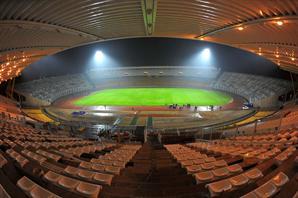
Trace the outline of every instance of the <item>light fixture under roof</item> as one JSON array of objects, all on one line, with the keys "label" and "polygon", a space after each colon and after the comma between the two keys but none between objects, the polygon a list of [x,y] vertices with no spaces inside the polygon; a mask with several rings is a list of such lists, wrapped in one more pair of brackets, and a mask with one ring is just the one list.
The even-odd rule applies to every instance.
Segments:
[{"label": "light fixture under roof", "polygon": [[283,25],[283,21],[276,21],[276,23],[278,26],[282,26]]},{"label": "light fixture under roof", "polygon": [[262,11],[263,10],[259,10],[260,15],[263,16],[264,15]]},{"label": "light fixture under roof", "polygon": [[237,28],[239,31],[245,30],[243,29],[245,28],[241,26]]}]

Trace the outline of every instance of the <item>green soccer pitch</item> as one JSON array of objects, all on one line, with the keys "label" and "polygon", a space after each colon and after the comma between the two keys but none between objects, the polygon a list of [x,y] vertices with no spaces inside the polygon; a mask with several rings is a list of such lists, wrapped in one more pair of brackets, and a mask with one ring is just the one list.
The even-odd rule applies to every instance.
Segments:
[{"label": "green soccer pitch", "polygon": [[189,104],[198,106],[217,105],[224,105],[231,102],[234,99],[230,96],[221,92],[201,89],[175,88],[125,88],[123,89],[107,89],[99,91],[94,92],[89,95],[74,101],[74,105],[79,106],[98,106],[102,105],[113,106],[161,106],[173,104],[183,105],[184,104]]},{"label": "green soccer pitch", "polygon": [[228,95],[221,92],[208,90],[199,89],[181,88],[120,88],[118,89],[108,89],[94,92],[89,95],[74,101],[74,105],[79,106],[98,106],[102,105],[113,106],[161,106],[173,104],[183,105],[184,104],[189,104],[198,106],[219,105],[224,105],[232,101],[232,97]]}]

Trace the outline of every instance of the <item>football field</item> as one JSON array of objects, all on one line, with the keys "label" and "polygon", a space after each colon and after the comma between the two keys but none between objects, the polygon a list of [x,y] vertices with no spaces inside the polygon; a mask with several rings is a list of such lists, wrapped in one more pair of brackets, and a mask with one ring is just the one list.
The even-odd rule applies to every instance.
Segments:
[{"label": "football field", "polygon": [[112,106],[163,106],[173,104],[183,105],[184,104],[190,104],[193,106],[224,105],[228,103],[232,102],[232,97],[224,93],[216,91],[200,89],[182,88],[121,88],[117,89],[107,89],[94,92],[89,95],[74,101],[74,105],[79,106],[99,106],[103,105]]}]

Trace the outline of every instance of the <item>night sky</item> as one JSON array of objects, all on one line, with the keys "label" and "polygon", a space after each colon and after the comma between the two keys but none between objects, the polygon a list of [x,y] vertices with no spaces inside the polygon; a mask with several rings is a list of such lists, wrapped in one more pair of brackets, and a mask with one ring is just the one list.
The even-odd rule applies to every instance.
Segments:
[{"label": "night sky", "polygon": [[[275,77],[287,76],[287,74],[278,69],[276,65],[260,56],[241,50],[227,46],[203,41],[168,38],[159,38],[150,37],[146,38],[119,39],[101,42],[91,44],[70,49],[45,58],[29,66],[23,71],[22,76],[19,80],[30,80],[42,77],[60,75],[83,72],[92,68],[101,67],[114,67],[137,66],[208,66],[219,67],[222,71],[226,71],[257,74]],[[210,60],[206,61],[199,55],[205,48],[209,48],[211,53]],[[99,63],[94,61],[94,55],[97,50],[101,50],[104,55],[104,60]]]}]

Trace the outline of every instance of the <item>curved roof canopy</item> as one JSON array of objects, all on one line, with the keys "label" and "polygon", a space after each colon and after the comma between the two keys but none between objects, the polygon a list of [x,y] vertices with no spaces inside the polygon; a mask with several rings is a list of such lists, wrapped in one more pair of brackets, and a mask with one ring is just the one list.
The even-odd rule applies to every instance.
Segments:
[{"label": "curved roof canopy", "polygon": [[115,38],[147,36],[157,36],[187,38],[198,39],[221,43],[244,49],[265,57],[274,62],[282,69],[298,73],[298,59],[297,55],[298,33],[298,1],[292,0],[252,0],[248,1],[230,0],[225,1],[219,0],[122,0],[82,0],[78,1],[68,0],[45,0],[41,1],[33,0],[22,1],[16,0],[2,0],[0,4],[0,82],[18,76],[25,67],[43,57],[69,48],[91,42]]}]

